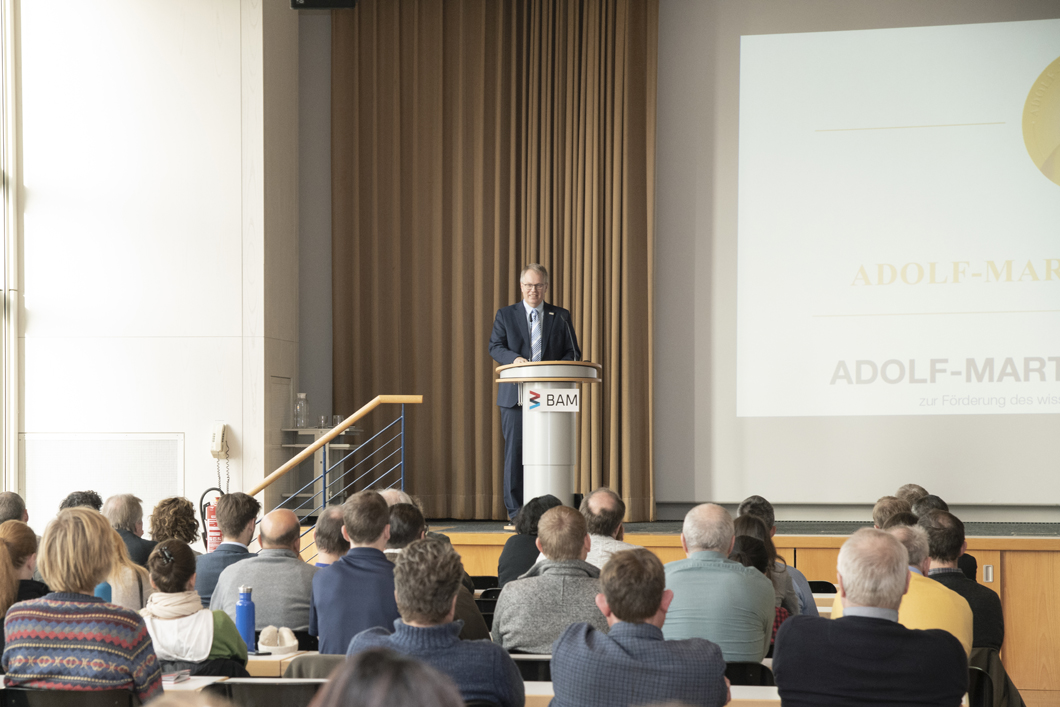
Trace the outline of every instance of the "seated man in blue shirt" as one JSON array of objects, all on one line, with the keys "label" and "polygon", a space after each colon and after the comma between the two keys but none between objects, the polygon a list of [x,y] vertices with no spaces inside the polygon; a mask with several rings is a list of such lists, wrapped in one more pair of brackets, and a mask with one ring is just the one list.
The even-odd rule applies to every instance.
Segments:
[{"label": "seated man in blue shirt", "polygon": [[343,537],[351,543],[351,549],[336,562],[319,570],[313,578],[310,612],[309,633],[319,637],[320,654],[344,654],[353,636],[369,628],[390,626],[399,616],[394,594],[394,567],[383,552],[390,536],[389,509],[384,499],[377,492],[366,490],[350,496],[343,505]]},{"label": "seated man in blue shirt", "polygon": [[666,586],[674,595],[663,632],[667,640],[704,638],[719,645],[727,662],[759,662],[764,658],[771,642],[775,614],[775,596],[773,584],[762,572],[728,559],[734,543],[734,524],[731,516],[722,506],[706,503],[695,507],[686,514],[681,535],[682,546],[688,558],[666,564]]},{"label": "seated man in blue shirt", "polygon": [[459,637],[464,621],[454,620],[458,595],[462,583],[463,567],[459,556],[450,543],[440,539],[427,538],[413,541],[397,556],[394,573],[397,602],[402,618],[393,622],[393,633],[383,628],[373,628],[360,633],[350,642],[348,656],[373,648],[387,648],[418,658],[453,679],[465,701],[488,701],[504,707],[522,707],[525,698],[523,682],[517,667],[504,649],[486,640],[461,641]]},{"label": "seated man in blue shirt", "polygon": [[704,639],[665,641],[661,629],[674,594],[665,588],[665,573],[661,561],[650,551],[640,548],[616,552],[605,564],[601,576],[602,593],[597,595],[596,603],[611,629],[606,634],[585,623],[576,623],[567,628],[553,646],[551,669],[554,693],[552,707],[610,707],[614,705],[642,705],[675,702],[692,706],[719,707],[729,701],[725,662],[719,646]]}]

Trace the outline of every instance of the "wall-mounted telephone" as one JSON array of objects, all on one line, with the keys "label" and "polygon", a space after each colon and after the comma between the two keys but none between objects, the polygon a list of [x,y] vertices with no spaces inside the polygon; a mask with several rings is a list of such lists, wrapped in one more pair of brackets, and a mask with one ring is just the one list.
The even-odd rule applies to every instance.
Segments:
[{"label": "wall-mounted telephone", "polygon": [[212,427],[210,453],[217,461],[218,488],[221,486],[221,469],[220,460],[225,459],[226,481],[224,488],[227,494],[229,483],[228,482],[230,477],[229,458],[229,447],[227,439],[227,430],[226,425],[222,422],[215,422]]},{"label": "wall-mounted telephone", "polygon": [[212,456],[217,459],[227,458],[226,425],[222,422],[215,422],[212,429],[210,452]]}]

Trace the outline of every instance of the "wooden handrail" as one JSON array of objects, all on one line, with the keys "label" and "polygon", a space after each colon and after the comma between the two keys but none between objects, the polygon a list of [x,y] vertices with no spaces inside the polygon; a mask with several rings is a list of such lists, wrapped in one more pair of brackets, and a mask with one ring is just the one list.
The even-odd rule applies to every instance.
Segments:
[{"label": "wooden handrail", "polygon": [[247,493],[252,496],[256,495],[304,461],[314,455],[316,451],[333,440],[346,429],[361,419],[381,404],[421,404],[423,400],[423,395],[379,395],[347,418],[340,424],[325,434],[269,475],[260,483]]}]

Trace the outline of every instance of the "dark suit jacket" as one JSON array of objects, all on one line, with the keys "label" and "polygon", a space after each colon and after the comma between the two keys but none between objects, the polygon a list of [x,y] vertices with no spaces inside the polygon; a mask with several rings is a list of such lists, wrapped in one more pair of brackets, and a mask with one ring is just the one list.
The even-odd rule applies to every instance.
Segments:
[{"label": "dark suit jacket", "polygon": [[[501,365],[512,364],[518,356],[531,360],[531,342],[529,325],[524,305],[521,301],[497,311],[489,345],[489,352],[492,358]],[[542,323],[542,360],[577,360],[579,349],[569,311],[545,302]],[[498,386],[497,404],[501,407],[514,408],[518,403],[518,384],[503,383]]]},{"label": "dark suit jacket", "polygon": [[377,627],[390,628],[399,617],[394,594],[394,566],[380,550],[366,547],[352,547],[343,557],[333,564],[320,570],[314,575],[310,609],[309,634],[319,636],[319,653],[324,654],[345,654],[353,637],[362,631]]},{"label": "dark suit jacket", "polygon": [[1004,638],[1004,621],[1001,603],[998,594],[988,587],[981,585],[970,579],[962,572],[932,572],[929,576],[966,599],[972,611],[973,617],[973,648],[987,647],[1000,651]]},{"label": "dark suit jacket", "polygon": [[154,541],[144,539],[127,530],[119,529],[117,531],[125,544],[132,561],[137,564],[146,567],[148,558],[157,543]]},{"label": "dark suit jacket", "polygon": [[969,684],[967,658],[961,643],[949,633],[941,629],[915,630],[885,619],[851,616],[836,619],[799,615],[787,619],[777,631],[773,661],[774,678],[784,707],[818,707],[860,705],[891,705],[958,706]]},{"label": "dark suit jacket", "polygon": [[213,552],[198,556],[196,560],[196,582],[195,589],[200,595],[204,607],[209,607],[211,598],[221,572],[230,565],[256,555],[245,548],[231,543],[223,543]]}]

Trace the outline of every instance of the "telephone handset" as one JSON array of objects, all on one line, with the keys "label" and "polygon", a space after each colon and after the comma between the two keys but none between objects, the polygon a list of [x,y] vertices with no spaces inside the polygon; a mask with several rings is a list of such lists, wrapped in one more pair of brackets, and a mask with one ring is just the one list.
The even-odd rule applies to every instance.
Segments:
[{"label": "telephone handset", "polygon": [[222,422],[216,422],[213,426],[212,430],[210,451],[212,456],[217,459],[222,459],[227,458],[227,454],[226,425]]}]

